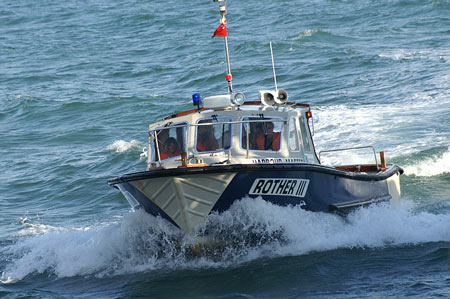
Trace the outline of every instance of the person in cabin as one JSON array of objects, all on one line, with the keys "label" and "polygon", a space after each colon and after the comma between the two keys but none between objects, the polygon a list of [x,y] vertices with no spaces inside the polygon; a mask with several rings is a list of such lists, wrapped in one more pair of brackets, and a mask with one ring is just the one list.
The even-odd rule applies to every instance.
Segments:
[{"label": "person in cabin", "polygon": [[176,139],[172,137],[169,137],[165,142],[165,151],[160,154],[160,159],[162,160],[181,155],[181,152],[179,148],[179,145]]},{"label": "person in cabin", "polygon": [[252,132],[250,139],[251,141],[250,145],[250,149],[257,150],[259,149],[258,144],[257,142],[258,138],[264,138],[264,132],[262,123],[252,123],[254,124]]},{"label": "person in cabin", "polygon": [[206,151],[214,151],[218,149],[219,148],[219,144],[217,140],[214,135],[214,130],[212,125],[206,125],[202,126],[198,126],[197,147],[197,151],[201,152]]},{"label": "person in cabin", "polygon": [[259,136],[256,136],[256,146],[258,150],[268,150],[277,151],[280,149],[281,133],[279,132],[274,132],[274,124],[271,122],[266,122],[262,125],[266,128],[264,134],[260,134]]}]

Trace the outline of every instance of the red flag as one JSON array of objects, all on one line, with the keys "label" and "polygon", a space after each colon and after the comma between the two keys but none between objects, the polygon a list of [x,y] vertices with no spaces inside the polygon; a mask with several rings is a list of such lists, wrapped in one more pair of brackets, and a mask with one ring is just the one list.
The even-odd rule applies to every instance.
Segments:
[{"label": "red flag", "polygon": [[217,36],[222,37],[226,37],[227,35],[226,25],[225,24],[221,24],[216,30],[213,35],[212,38],[216,37]]}]

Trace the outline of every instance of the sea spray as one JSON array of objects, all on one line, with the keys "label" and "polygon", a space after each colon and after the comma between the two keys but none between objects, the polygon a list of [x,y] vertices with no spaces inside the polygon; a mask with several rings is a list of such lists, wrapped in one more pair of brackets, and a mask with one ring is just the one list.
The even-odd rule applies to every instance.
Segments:
[{"label": "sea spray", "polygon": [[[315,251],[325,251],[343,248],[380,248],[429,242],[450,241],[450,214],[433,214],[425,211],[416,212],[411,202],[398,206],[382,204],[359,209],[344,218],[333,214],[307,212],[298,207],[284,207],[276,206],[259,198],[244,198],[233,205],[230,210],[220,214],[213,213],[194,235],[185,235],[171,224],[159,217],[150,216],[141,210],[125,215],[119,222],[107,223],[82,228],[69,228],[54,230],[19,239],[17,242],[1,249],[1,255],[5,257],[6,266],[2,271],[2,283],[9,283],[25,279],[31,275],[44,274],[57,277],[92,276],[102,277],[149,271],[157,269],[168,269],[216,267],[225,267],[265,257],[300,255]],[[198,246],[199,242],[204,242],[197,251],[194,246]],[[212,244],[217,247],[207,248]]]},{"label": "sea spray", "polygon": [[136,150],[142,148],[142,143],[136,140],[132,140],[128,142],[123,140],[116,140],[115,142],[109,145],[108,144],[107,150],[112,151],[119,153],[122,153],[128,151],[132,149]]},{"label": "sea spray", "polygon": [[439,154],[435,154],[430,157],[426,157],[414,163],[409,163],[404,166],[405,174],[408,175],[423,176],[427,177],[450,173],[450,147],[444,152]]}]

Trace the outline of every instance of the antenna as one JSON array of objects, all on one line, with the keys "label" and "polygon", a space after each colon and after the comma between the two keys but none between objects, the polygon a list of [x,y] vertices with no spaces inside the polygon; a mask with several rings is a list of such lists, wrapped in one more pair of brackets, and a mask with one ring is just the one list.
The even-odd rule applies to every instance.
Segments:
[{"label": "antenna", "polygon": [[[274,80],[275,86],[275,92],[273,93],[270,91],[260,91],[260,95],[261,101],[264,105],[272,105],[275,103],[279,105],[280,104],[284,104],[287,102],[288,98],[288,94],[285,90],[281,89],[278,89],[277,82],[275,67],[274,60],[273,50],[272,45],[272,41],[269,42],[270,47],[272,63]],[[269,99],[271,98],[272,100]]]},{"label": "antenna", "polygon": [[277,85],[276,74],[274,60],[274,58],[272,46],[272,42],[271,40],[269,44],[270,46],[270,47],[272,63],[274,77],[275,89],[277,93],[278,90]]}]

